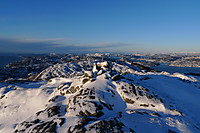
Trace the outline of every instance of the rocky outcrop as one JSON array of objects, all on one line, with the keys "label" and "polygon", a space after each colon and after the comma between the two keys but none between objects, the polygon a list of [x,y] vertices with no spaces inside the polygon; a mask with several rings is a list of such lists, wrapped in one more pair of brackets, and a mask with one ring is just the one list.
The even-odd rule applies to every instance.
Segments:
[{"label": "rocky outcrop", "polygon": [[[152,92],[145,88],[141,86],[130,84],[132,83],[123,82],[125,81],[121,81],[118,83],[119,85],[117,89],[117,90],[126,103],[133,104],[139,104],[141,106],[148,107],[150,106],[155,107],[154,103],[157,103],[155,104],[161,103],[161,99],[158,99],[157,96],[152,93]],[[142,103],[141,101],[142,98]]]}]

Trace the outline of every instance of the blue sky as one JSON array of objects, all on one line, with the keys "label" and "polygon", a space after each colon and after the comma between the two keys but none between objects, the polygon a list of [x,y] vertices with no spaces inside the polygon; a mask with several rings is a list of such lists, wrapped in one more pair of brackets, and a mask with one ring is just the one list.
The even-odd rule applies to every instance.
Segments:
[{"label": "blue sky", "polygon": [[200,0],[58,0],[6,0],[0,2],[0,52],[25,53],[45,53],[49,52],[64,53],[71,53],[108,52],[144,53],[175,52],[200,52]]}]

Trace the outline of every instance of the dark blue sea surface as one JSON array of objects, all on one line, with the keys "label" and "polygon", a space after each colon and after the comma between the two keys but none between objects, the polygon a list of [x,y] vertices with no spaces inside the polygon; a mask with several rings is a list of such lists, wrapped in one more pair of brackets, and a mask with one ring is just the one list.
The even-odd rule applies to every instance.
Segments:
[{"label": "dark blue sea surface", "polygon": [[21,57],[16,55],[15,56],[13,55],[14,56],[4,55],[0,55],[0,68],[2,68],[8,64],[14,62],[21,60]]},{"label": "dark blue sea surface", "polygon": [[178,72],[179,73],[196,73],[200,74],[200,67],[182,67],[168,66],[167,64],[163,63],[160,64],[162,65],[155,66],[150,68],[161,71],[165,71],[171,73],[171,74],[174,73]]}]

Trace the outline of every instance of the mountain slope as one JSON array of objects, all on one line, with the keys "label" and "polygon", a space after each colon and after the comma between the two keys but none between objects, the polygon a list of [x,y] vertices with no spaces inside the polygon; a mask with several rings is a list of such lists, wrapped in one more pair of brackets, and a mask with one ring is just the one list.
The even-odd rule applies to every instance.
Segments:
[{"label": "mountain slope", "polygon": [[[74,132],[132,132],[145,133],[150,131],[156,133],[164,132],[173,133],[178,132],[187,133],[200,132],[200,118],[198,114],[200,109],[199,98],[200,92],[199,87],[199,81],[197,77],[191,77],[179,74],[178,73],[171,75],[165,72],[152,72],[138,71],[138,68],[127,65],[119,64],[111,62],[96,62],[81,62],[72,65],[68,64],[61,64],[48,68],[39,74],[40,79],[47,79],[52,78],[48,81],[42,81],[28,84],[8,85],[2,84],[0,95],[0,132],[14,132],[18,133],[23,132],[49,132],[53,133]],[[72,73],[81,72],[82,74],[74,76]],[[65,76],[58,76],[61,71]],[[47,78],[42,78],[46,75],[52,75]]]}]

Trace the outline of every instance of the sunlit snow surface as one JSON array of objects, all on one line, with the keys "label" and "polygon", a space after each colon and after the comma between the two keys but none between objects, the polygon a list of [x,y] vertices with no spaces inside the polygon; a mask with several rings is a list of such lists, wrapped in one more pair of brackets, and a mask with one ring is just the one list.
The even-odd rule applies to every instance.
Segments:
[{"label": "sunlit snow surface", "polygon": [[[199,114],[200,110],[200,90],[199,77],[186,76],[178,73],[172,74],[164,72],[139,72],[129,67],[115,63],[110,63],[105,62],[101,63],[96,63],[93,68],[79,68],[80,64],[67,64],[54,66],[45,70],[44,75],[40,74],[39,76],[45,79],[49,75],[48,72],[52,72],[58,78],[53,78],[47,81],[40,81],[27,84],[10,84],[0,83],[0,132],[4,133],[19,132],[46,132],[49,130],[43,128],[47,125],[57,128],[51,130],[60,133],[69,132],[79,132],[77,131],[92,132],[103,131],[102,127],[104,123],[113,124],[115,128],[114,128],[108,132],[116,132],[121,130],[125,132],[130,132],[145,133],[149,132],[156,133],[174,132],[189,133],[196,133],[200,132],[200,118]],[[73,77],[67,78],[58,77],[59,73],[63,74],[72,75],[76,72],[86,74],[77,74]],[[88,67],[93,65],[93,61]],[[68,74],[64,72],[68,70]]]}]

